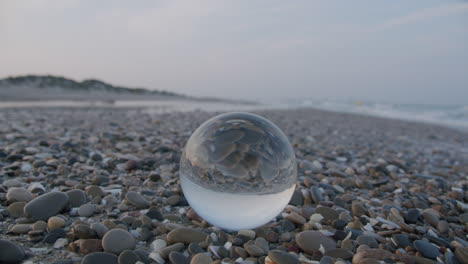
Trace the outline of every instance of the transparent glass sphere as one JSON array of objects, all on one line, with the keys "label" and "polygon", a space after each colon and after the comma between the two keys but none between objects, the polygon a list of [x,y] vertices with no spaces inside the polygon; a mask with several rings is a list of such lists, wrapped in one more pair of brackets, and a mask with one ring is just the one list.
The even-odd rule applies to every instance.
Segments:
[{"label": "transparent glass sphere", "polygon": [[187,200],[191,206],[201,217],[214,226],[230,230],[235,230],[255,228],[267,223],[277,216],[288,203],[294,191],[297,177],[297,168],[294,152],[286,136],[278,127],[268,120],[255,114],[235,112],[219,115],[207,121],[194,131],[186,145],[180,161],[180,180],[182,189]]}]

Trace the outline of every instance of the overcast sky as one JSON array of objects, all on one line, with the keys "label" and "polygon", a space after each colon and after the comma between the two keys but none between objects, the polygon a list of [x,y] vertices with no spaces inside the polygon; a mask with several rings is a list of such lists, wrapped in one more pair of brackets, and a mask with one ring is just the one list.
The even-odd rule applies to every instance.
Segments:
[{"label": "overcast sky", "polygon": [[322,98],[427,103],[468,104],[468,1],[428,0],[300,1],[270,0],[229,1],[213,0],[204,1],[154,0],[148,1],[82,0],[0,0],[0,77],[23,74],[50,74],[66,76],[74,79],[97,78],[115,84],[161,89],[192,95],[254,99],[265,98]]}]

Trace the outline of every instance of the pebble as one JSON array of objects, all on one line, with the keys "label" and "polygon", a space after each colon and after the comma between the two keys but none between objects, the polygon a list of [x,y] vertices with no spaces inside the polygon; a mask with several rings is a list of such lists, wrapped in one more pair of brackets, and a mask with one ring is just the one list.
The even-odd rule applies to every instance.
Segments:
[{"label": "pebble", "polygon": [[51,217],[59,213],[64,209],[68,202],[68,196],[61,192],[50,192],[45,194],[44,194],[35,198],[26,204],[24,208],[24,213],[26,217],[31,219],[35,221],[42,220],[46,221]]},{"label": "pebble", "polygon": [[311,189],[311,196],[315,204],[318,204],[325,199],[323,197],[321,191],[318,187],[314,186],[312,186]]},{"label": "pebble", "polygon": [[0,263],[18,263],[22,261],[25,257],[25,254],[24,250],[15,243],[8,240],[0,239]]},{"label": "pebble", "polygon": [[439,221],[439,217],[433,213],[426,211],[424,211],[422,215],[423,215],[424,219],[430,224],[435,227],[437,227]]},{"label": "pebble", "polygon": [[298,190],[295,190],[289,202],[290,205],[299,206],[303,205],[304,204],[304,200],[302,194],[302,192]]},{"label": "pebble", "polygon": [[60,238],[56,240],[53,246],[53,248],[58,249],[65,247],[67,244],[68,246],[68,240],[64,238]]},{"label": "pebble", "polygon": [[300,264],[300,263],[299,259],[295,256],[286,252],[278,250],[272,250],[268,252],[268,257],[272,260],[277,264]]},{"label": "pebble", "polygon": [[144,209],[149,207],[149,203],[147,199],[137,192],[131,191],[125,195],[126,200],[132,204],[136,207],[140,209]]},{"label": "pebble", "polygon": [[244,244],[244,248],[251,256],[255,257],[259,257],[264,255],[265,253],[263,249],[258,246],[251,244],[246,244],[248,243]]},{"label": "pebble", "polygon": [[324,218],[325,221],[332,221],[338,219],[339,215],[336,211],[329,207],[321,206],[323,207],[317,207],[315,211],[315,213],[321,214]]},{"label": "pebble", "polygon": [[56,229],[49,231],[44,238],[44,242],[47,243],[51,244],[55,243],[56,240],[60,238],[64,238],[66,235],[66,231],[63,229]]},{"label": "pebble", "polygon": [[177,251],[174,251],[169,254],[169,260],[171,264],[189,264],[189,261],[187,257],[183,254]]},{"label": "pebble", "polygon": [[167,258],[171,252],[175,251],[179,251],[183,249],[184,248],[184,244],[182,243],[175,243],[175,244],[168,246],[160,250],[159,252],[162,258]]},{"label": "pebble", "polygon": [[63,218],[55,216],[54,216],[50,218],[49,218],[47,222],[47,226],[49,230],[51,230],[65,227],[66,222],[65,221]]},{"label": "pebble", "polygon": [[380,249],[372,249],[368,248],[357,252],[354,256],[353,255],[352,262],[353,264],[374,263],[374,261],[370,262],[364,261],[367,259],[376,260],[380,260],[382,261],[388,258],[390,258],[395,255],[394,254],[388,251]]},{"label": "pebble", "polygon": [[29,224],[15,224],[10,230],[9,228],[9,233],[18,234],[24,234],[28,233],[31,229],[31,225]]},{"label": "pebble", "polygon": [[409,210],[408,211],[406,215],[406,218],[405,218],[408,223],[416,223],[420,215],[419,210],[414,208]]},{"label": "pebble", "polygon": [[94,204],[82,204],[78,209],[78,215],[82,217],[89,217],[93,215],[95,211],[96,208]]},{"label": "pebble", "polygon": [[65,193],[69,198],[69,202],[71,207],[79,207],[84,204],[87,203],[87,199],[86,194],[83,190],[79,189],[75,189],[65,192]]},{"label": "pebble", "polygon": [[401,248],[405,248],[409,246],[411,246],[411,242],[408,236],[403,234],[396,234],[392,236],[392,240],[397,246]]},{"label": "pebble", "polygon": [[9,189],[6,195],[7,200],[11,203],[12,202],[28,202],[32,200],[33,198],[32,194],[27,190],[24,188],[17,187],[13,187]]},{"label": "pebble", "polygon": [[105,251],[110,253],[119,254],[125,250],[130,249],[134,249],[136,244],[135,238],[127,231],[122,229],[116,228],[118,229],[113,229],[107,232],[104,236],[102,240],[102,246]]},{"label": "pebble", "polygon": [[195,255],[194,255],[190,263],[191,264],[211,264],[213,261],[211,257],[203,253],[199,253]]},{"label": "pebble", "polygon": [[300,248],[309,254],[313,254],[317,251],[322,247],[324,248],[325,252],[329,251],[336,248],[336,242],[322,234],[321,232],[317,231],[304,231],[296,235],[296,241]]},{"label": "pebble", "polygon": [[353,216],[359,217],[366,214],[367,212],[367,211],[363,204],[359,202],[353,202],[352,205],[352,212]]},{"label": "pebble", "polygon": [[434,259],[440,255],[439,249],[435,246],[425,241],[421,240],[417,240],[413,242],[414,247],[421,253],[421,255],[427,258]]},{"label": "pebble", "polygon": [[183,227],[172,230],[167,236],[167,241],[171,244],[179,243],[179,242],[187,244],[194,242],[200,242],[205,240],[207,236],[207,234],[199,230],[191,228],[190,228]]},{"label": "pebble", "polygon": [[463,264],[466,263],[468,263],[468,247],[458,247],[455,251],[455,255],[458,261]]},{"label": "pebble", "polygon": [[287,219],[296,224],[298,224],[302,225],[306,223],[307,222],[305,218],[297,213],[295,212],[293,212],[291,213],[285,217]]},{"label": "pebble", "polygon": [[96,252],[88,254],[84,257],[81,263],[82,264],[118,264],[118,258],[116,255],[104,252]]},{"label": "pebble", "polygon": [[358,244],[359,245],[367,245],[371,248],[376,248],[378,247],[378,243],[376,239],[374,237],[366,235],[361,235],[357,237],[356,241]]},{"label": "pebble", "polygon": [[151,243],[150,247],[152,251],[157,252],[163,248],[165,248],[167,246],[167,242],[165,240],[161,239],[157,239],[155,240]]},{"label": "pebble", "polygon": [[353,257],[354,255],[355,254],[351,251],[344,248],[336,248],[331,250],[326,253],[326,256],[329,256],[335,258],[345,259],[349,259]]},{"label": "pebble", "polygon": [[47,227],[47,223],[43,221],[39,221],[35,222],[32,226],[32,230],[37,231],[45,231]]},{"label": "pebble", "polygon": [[237,235],[240,235],[245,236],[252,240],[253,239],[255,238],[256,234],[256,232],[252,230],[244,229],[237,231]]},{"label": "pebble", "polygon": [[81,239],[85,239],[94,238],[96,234],[88,225],[82,224],[78,224],[73,227],[73,232],[74,236]]},{"label": "pebble", "polygon": [[134,251],[130,250],[125,250],[119,255],[118,260],[118,264],[134,264],[138,261],[140,261],[139,257]]},{"label": "pebble", "polygon": [[441,221],[439,221],[437,225],[437,230],[441,233],[447,233],[449,230],[449,225],[447,221],[443,220]]},{"label": "pebble", "polygon": [[103,250],[101,240],[97,239],[80,239],[78,245],[80,249],[80,253],[85,255],[91,253],[95,252],[99,252]]},{"label": "pebble", "polygon": [[24,215],[24,206],[27,204],[24,202],[14,202],[8,206],[7,210],[10,216],[16,218],[23,217]]},{"label": "pebble", "polygon": [[173,195],[169,197],[165,200],[166,204],[170,206],[174,206],[178,204],[181,198],[179,195]]}]

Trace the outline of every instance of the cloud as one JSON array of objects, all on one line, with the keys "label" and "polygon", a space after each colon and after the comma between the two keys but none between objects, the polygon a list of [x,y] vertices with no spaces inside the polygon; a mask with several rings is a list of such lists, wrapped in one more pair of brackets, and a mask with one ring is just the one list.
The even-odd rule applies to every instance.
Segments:
[{"label": "cloud", "polygon": [[468,12],[468,3],[461,3],[457,4],[453,4],[440,6],[421,9],[408,15],[403,16],[392,19],[382,24],[377,26],[374,31],[378,31],[382,30],[391,29],[399,26],[416,23],[438,17],[442,17],[464,12]]}]

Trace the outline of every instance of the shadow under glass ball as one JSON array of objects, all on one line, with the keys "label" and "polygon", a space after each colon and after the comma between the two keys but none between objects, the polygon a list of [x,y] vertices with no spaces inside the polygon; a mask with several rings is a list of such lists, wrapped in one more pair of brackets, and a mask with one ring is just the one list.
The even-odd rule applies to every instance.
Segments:
[{"label": "shadow under glass ball", "polygon": [[279,128],[268,120],[260,116],[248,113],[227,113],[212,118],[197,128],[188,141],[181,158],[180,165],[180,177],[182,189],[189,203],[199,215],[212,224],[222,228],[234,230],[257,227],[268,222],[280,213],[287,204],[293,193],[297,176],[297,170],[294,152],[287,138]]}]

